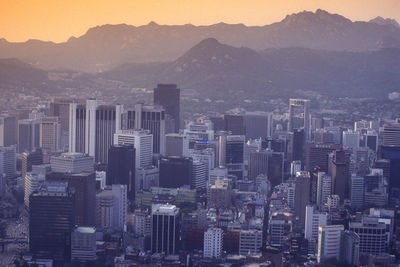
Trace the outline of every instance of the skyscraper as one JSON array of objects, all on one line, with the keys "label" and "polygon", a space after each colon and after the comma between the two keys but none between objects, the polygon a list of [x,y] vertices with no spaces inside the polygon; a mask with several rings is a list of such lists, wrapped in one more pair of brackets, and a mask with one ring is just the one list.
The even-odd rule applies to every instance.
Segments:
[{"label": "skyscraper", "polygon": [[60,149],[61,127],[60,121],[58,117],[44,117],[40,119],[40,147],[43,148],[48,149],[53,152],[57,151]]},{"label": "skyscraper", "polygon": [[148,130],[121,130],[114,134],[114,145],[133,145],[135,149],[135,168],[141,168],[153,165],[152,164],[153,146],[153,138],[152,134],[150,134]]},{"label": "skyscraper", "polygon": [[351,180],[351,205],[352,209],[357,210],[361,209],[364,205],[364,179],[365,178],[354,175],[352,175]]},{"label": "skyscraper", "polygon": [[327,202],[327,200],[328,196],[332,194],[332,180],[331,176],[323,172],[318,172],[317,189],[317,205],[321,206],[322,208]]},{"label": "skyscraper", "polygon": [[184,185],[192,185],[192,168],[193,162],[192,158],[184,157],[161,157],[159,165],[159,173],[160,171],[159,180],[159,184],[161,187],[172,188],[176,188],[180,187]]},{"label": "skyscraper", "polygon": [[38,190],[30,196],[29,207],[29,243],[30,251],[36,258],[54,259],[56,265],[62,266],[64,262],[69,262],[71,258],[71,233],[74,222],[74,198],[73,194],[67,187],[67,183],[50,183],[48,182],[41,185]]},{"label": "skyscraper", "polygon": [[109,148],[108,164],[107,171],[107,179],[106,181],[108,185],[119,184],[126,185],[128,189],[128,195],[129,199],[133,200],[135,191],[135,148],[131,145],[114,145]]},{"label": "skyscraper", "polygon": [[5,175],[6,180],[10,179],[15,178],[16,174],[16,148],[15,146],[3,147],[0,146],[0,175]]},{"label": "skyscraper", "polygon": [[294,128],[298,128],[300,127],[296,127],[295,122],[296,114],[295,116],[295,111],[296,107],[301,107],[303,112],[302,112],[301,116],[303,120],[303,124],[298,126],[304,127],[304,137],[306,142],[310,141],[311,137],[311,123],[310,118],[311,120],[310,109],[310,100],[302,99],[290,99],[289,102],[289,116],[288,131],[293,131]]},{"label": "skyscraper", "polygon": [[164,252],[166,255],[175,254],[177,253],[179,244],[179,235],[180,231],[179,218],[179,210],[176,206],[172,205],[153,204],[151,214],[152,219],[151,220],[152,229],[151,234],[151,249],[152,253],[160,253]]},{"label": "skyscraper", "polygon": [[339,195],[339,196],[342,201],[345,199],[349,199],[350,195],[350,187],[351,181],[350,177],[349,164],[350,164],[349,159],[344,150],[337,150],[334,152],[334,156],[332,164],[332,182],[333,194]]},{"label": "skyscraper", "polygon": [[175,132],[178,132],[180,127],[180,90],[176,84],[158,84],[156,88],[154,88],[154,104],[162,106],[165,110],[165,113],[169,115],[173,118],[174,122],[174,126]]},{"label": "skyscraper", "polygon": [[188,137],[184,134],[170,133],[166,135],[166,143],[165,155],[168,156],[188,156],[189,152],[189,141]]},{"label": "skyscraper", "polygon": [[245,136],[241,135],[228,135],[226,138],[226,158],[225,163],[228,170],[228,173],[234,175],[239,179],[243,178],[244,172],[244,154]]},{"label": "skyscraper", "polygon": [[17,121],[15,116],[7,115],[0,115],[0,146],[8,147],[9,146],[16,145],[17,143]]},{"label": "skyscraper", "polygon": [[204,234],[204,250],[203,248],[205,258],[214,258],[218,259],[221,257],[223,245],[223,230],[219,228],[209,228]]},{"label": "skyscraper", "polygon": [[310,202],[310,191],[311,187],[310,180],[310,173],[305,171],[301,171],[296,173],[295,184],[295,198],[294,207],[295,215],[299,217],[300,224],[304,226],[305,219],[305,215],[306,207]]},{"label": "skyscraper", "polygon": [[18,135],[17,139],[18,151],[19,153],[28,152],[32,151],[34,148],[39,147],[40,141],[40,121],[38,120],[30,119],[27,119],[23,120],[18,120],[18,131],[17,129]]},{"label": "skyscraper", "polygon": [[383,146],[393,146],[400,147],[400,123],[394,123],[390,124],[386,124],[384,125],[383,140]]},{"label": "skyscraper", "polygon": [[39,165],[43,163],[43,157],[42,150],[38,149],[31,152],[26,152],[22,153],[21,173],[22,181],[22,185],[24,189],[25,187],[25,176],[28,172],[32,171],[32,166],[35,165]]},{"label": "skyscraper", "polygon": [[344,225],[331,225],[327,226],[319,226],[318,235],[318,252],[317,259],[318,263],[322,263],[325,260],[331,258],[335,258],[338,260],[340,259],[341,241],[342,236],[344,229]]}]

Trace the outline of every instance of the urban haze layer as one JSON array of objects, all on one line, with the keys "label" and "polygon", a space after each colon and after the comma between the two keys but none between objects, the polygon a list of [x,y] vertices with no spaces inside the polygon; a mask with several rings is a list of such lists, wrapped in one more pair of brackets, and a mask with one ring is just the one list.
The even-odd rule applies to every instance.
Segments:
[{"label": "urban haze layer", "polygon": [[367,22],[354,22],[339,15],[318,10],[290,15],[280,22],[260,27],[223,23],[207,26],[167,26],[154,23],[138,27],[123,25],[106,25],[92,28],[84,35],[59,44],[39,41],[15,43],[0,39],[0,266],[258,266],[400,266],[400,26],[396,21],[379,17]]}]

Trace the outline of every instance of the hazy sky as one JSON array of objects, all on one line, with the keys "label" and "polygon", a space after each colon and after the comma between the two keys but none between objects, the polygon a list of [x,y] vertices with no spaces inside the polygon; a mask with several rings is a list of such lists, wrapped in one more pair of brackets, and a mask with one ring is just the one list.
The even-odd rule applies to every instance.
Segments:
[{"label": "hazy sky", "polygon": [[25,41],[29,39],[38,39],[59,42],[65,41],[71,36],[79,36],[85,33],[88,28],[98,25],[124,23],[134,25],[142,25],[154,21],[160,24],[184,24],[189,23],[197,25],[207,25],[217,23],[222,21],[228,23],[243,23],[247,25],[264,25],[282,20],[286,15],[305,10],[314,11],[319,8],[343,15],[353,20],[368,20],[377,16],[394,18],[400,22],[400,0],[157,0],[24,0],[0,0],[0,38],[5,38],[10,41]]}]

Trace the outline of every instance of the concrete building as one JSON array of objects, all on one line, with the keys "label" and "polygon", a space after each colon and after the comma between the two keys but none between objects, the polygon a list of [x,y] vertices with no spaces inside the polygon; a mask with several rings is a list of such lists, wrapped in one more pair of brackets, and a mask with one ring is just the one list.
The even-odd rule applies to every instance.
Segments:
[{"label": "concrete building", "polygon": [[53,156],[50,161],[51,167],[53,172],[64,173],[73,173],[90,172],[94,172],[94,158],[83,153],[74,153],[70,152],[68,153],[64,153],[59,156]]},{"label": "concrete building", "polygon": [[352,175],[351,180],[351,205],[352,209],[357,210],[361,209],[364,205],[364,179],[365,178],[354,175]]},{"label": "concrete building", "polygon": [[219,228],[209,228],[204,234],[204,249],[203,247],[204,254],[203,254],[205,258],[214,258],[218,259],[220,258],[222,254],[223,242],[223,230]]},{"label": "concrete building", "polygon": [[301,171],[296,173],[295,186],[295,191],[294,208],[295,214],[298,218],[299,216],[299,221],[301,225],[304,225],[305,221],[305,217],[306,207],[310,202],[310,186],[311,188],[310,179],[310,173],[305,171]]},{"label": "concrete building", "polygon": [[0,175],[4,175],[6,180],[10,179],[15,178],[16,174],[16,147],[14,146],[11,146],[7,147],[0,147]]},{"label": "concrete building", "polygon": [[229,208],[231,205],[231,192],[232,188],[231,183],[229,179],[217,179],[213,185],[209,185],[207,191],[207,203],[208,207],[221,208]]},{"label": "concrete building", "polygon": [[93,227],[77,227],[72,231],[71,238],[71,261],[88,262],[97,260],[96,251],[96,229]]},{"label": "concrete building", "polygon": [[335,258],[338,260],[340,259],[341,246],[341,242],[342,236],[344,229],[344,225],[331,225],[327,226],[320,226],[318,232],[318,250],[317,259],[318,263],[323,263],[326,259]]},{"label": "concrete building", "polygon": [[318,239],[318,230],[320,226],[324,226],[328,225],[328,214],[325,212],[319,212],[316,208],[316,207],[311,205],[307,205],[306,208],[305,230],[305,238],[310,241],[314,240],[315,241],[319,240]]},{"label": "concrete building", "polygon": [[262,231],[260,230],[241,230],[240,232],[239,247],[239,254],[242,255],[249,255],[256,254],[260,253],[263,245],[262,242]]},{"label": "concrete building", "polygon": [[165,155],[168,156],[177,156],[184,157],[189,155],[189,141],[188,137],[184,134],[172,133],[170,133],[165,135],[165,147],[166,147],[165,151]]},{"label": "concrete building", "polygon": [[317,189],[317,203],[320,207],[324,207],[326,205],[328,197],[332,192],[332,179],[330,175],[325,173],[326,172],[318,172]]},{"label": "concrete building", "polygon": [[386,124],[384,125],[383,138],[383,146],[392,146],[399,147],[400,145],[400,123],[392,123],[390,124]]},{"label": "concrete building", "polygon": [[53,152],[58,151],[60,150],[61,132],[61,128],[60,119],[57,117],[44,117],[40,119],[40,144],[39,144],[41,148],[47,149]]}]

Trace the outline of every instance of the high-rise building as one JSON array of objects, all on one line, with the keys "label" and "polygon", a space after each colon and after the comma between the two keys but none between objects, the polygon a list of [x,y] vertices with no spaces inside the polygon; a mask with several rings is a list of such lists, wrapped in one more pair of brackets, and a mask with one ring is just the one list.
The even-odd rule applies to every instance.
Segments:
[{"label": "high-rise building", "polygon": [[16,174],[16,148],[15,146],[3,147],[0,146],[0,175],[4,175],[6,180],[10,179],[15,178]]},{"label": "high-rise building", "polygon": [[180,187],[184,185],[192,185],[192,168],[193,162],[192,158],[184,157],[161,157],[159,164],[159,184],[161,187],[172,188],[176,188]]},{"label": "high-rise building", "polygon": [[126,185],[128,190],[128,198],[132,200],[134,199],[135,187],[135,149],[133,145],[114,145],[109,148],[108,164],[107,169],[107,177],[106,181],[107,185],[117,184]]},{"label": "high-rise building", "polygon": [[93,227],[77,227],[72,231],[71,238],[71,260],[75,262],[75,261],[82,262],[89,262],[97,260],[96,251],[96,229]]},{"label": "high-rise building", "polygon": [[180,127],[180,90],[176,84],[158,84],[156,88],[154,88],[154,104],[161,106],[165,109],[165,113],[171,116],[174,122],[174,128],[175,132],[178,132]]},{"label": "high-rise building", "polygon": [[295,184],[295,194],[294,207],[295,215],[299,217],[299,221],[301,225],[304,225],[305,221],[305,217],[306,207],[310,202],[310,191],[311,187],[310,180],[310,173],[305,171],[301,171],[296,173]]},{"label": "high-rise building", "polygon": [[114,206],[113,207],[114,213],[112,218],[113,220],[113,224],[114,228],[121,230],[124,230],[126,225],[127,219],[128,204],[127,197],[127,186],[125,185],[113,184],[111,189],[114,202]]},{"label": "high-rise building", "polygon": [[241,135],[228,135],[226,138],[226,156],[225,163],[229,174],[235,175],[238,179],[242,179],[244,174],[244,154],[245,140],[245,136]]},{"label": "high-rise building", "polygon": [[60,173],[67,173],[78,174],[82,172],[87,172],[89,173],[94,171],[94,158],[83,153],[76,153],[69,152],[67,153],[63,153],[59,156],[53,156],[50,161],[51,167],[53,172]]},{"label": "high-rise building", "polygon": [[319,212],[316,208],[316,207],[311,205],[307,205],[306,208],[305,230],[305,237],[307,240],[316,242],[318,239],[318,230],[320,226],[324,226],[328,225],[328,214],[325,212]]},{"label": "high-rise building", "polygon": [[330,225],[328,226],[320,226],[318,232],[318,250],[317,259],[318,263],[323,263],[326,259],[335,258],[338,260],[340,259],[341,242],[342,236],[344,229],[344,225]]},{"label": "high-rise building", "polygon": [[262,150],[250,152],[249,165],[249,175],[248,175],[250,179],[255,179],[259,174],[267,175],[273,186],[280,184],[283,180],[284,170],[284,153],[280,152],[275,152],[271,150],[267,149],[268,150]]},{"label": "high-rise building", "polygon": [[92,170],[92,172],[70,173],[66,173],[52,172],[46,175],[46,180],[53,182],[63,182],[68,184],[68,188],[75,192],[74,205],[75,217],[74,224],[81,226],[95,226],[95,194],[96,190],[95,179],[95,174]]},{"label": "high-rise building", "polygon": [[60,120],[58,117],[44,117],[40,119],[40,147],[43,148],[47,149],[53,152],[60,150],[61,131],[61,127]]},{"label": "high-rise building", "polygon": [[384,125],[383,140],[383,146],[391,146],[400,147],[400,123],[394,123],[390,124],[386,124]]},{"label": "high-rise building", "polygon": [[166,255],[175,254],[177,253],[179,246],[179,235],[180,231],[179,218],[179,208],[173,205],[165,204],[153,204],[151,214],[152,217],[151,222],[152,227],[151,236],[151,249],[152,253],[165,253]]},{"label": "high-rise building", "polygon": [[192,183],[191,187],[195,189],[206,189],[207,182],[208,178],[206,175],[207,174],[206,165],[204,162],[195,160],[195,161],[192,162],[192,172],[191,181]]},{"label": "high-rise building", "polygon": [[29,119],[25,119],[23,120],[18,120],[17,139],[18,151],[19,153],[28,152],[32,151],[34,148],[39,147],[40,143],[40,122],[39,120]]},{"label": "high-rise building", "polygon": [[320,171],[322,171],[328,173],[328,166],[329,168],[328,157],[329,153],[330,153],[340,148],[340,145],[331,144],[327,145],[325,144],[321,144],[307,143],[306,148],[306,168],[305,168],[307,171],[311,171],[317,167],[319,167]]},{"label": "high-rise building", "polygon": [[231,132],[231,134],[236,135],[243,135],[243,137],[246,133],[245,123],[245,119],[244,115],[238,114],[225,114],[224,116],[225,130]]},{"label": "high-rise building", "polygon": [[388,179],[389,184],[389,188],[392,190],[395,188],[400,188],[400,146],[381,146],[380,149],[380,158],[385,159],[390,161],[390,168],[389,181]]},{"label": "high-rise building", "polygon": [[135,179],[135,190],[148,190],[152,187],[160,186],[159,185],[159,170],[160,169],[155,166],[146,166],[148,167],[143,167],[136,170]]},{"label": "high-rise building", "polygon": [[332,182],[333,194],[339,195],[339,196],[342,201],[345,199],[349,199],[350,195],[350,190],[351,180],[349,166],[350,162],[348,156],[344,150],[337,150],[334,152],[334,156],[332,164]]},{"label": "high-rise building", "polygon": [[228,178],[228,173],[226,168],[222,168],[220,167],[218,168],[214,168],[210,170],[208,184],[209,185],[215,184],[215,182],[217,179],[221,179]]},{"label": "high-rise building", "polygon": [[351,180],[351,205],[352,209],[357,210],[361,209],[364,205],[364,179],[365,178],[354,175],[352,175]]},{"label": "high-rise building", "polygon": [[43,155],[41,150],[39,149],[38,149],[31,152],[26,152],[22,153],[21,173],[22,181],[22,187],[25,188],[25,176],[28,172],[32,171],[32,166],[34,165],[38,165],[43,164]]},{"label": "high-rise building", "polygon": [[220,258],[222,254],[223,242],[223,230],[219,228],[209,228],[204,234],[204,250],[203,248],[205,258],[214,258],[218,259]]},{"label": "high-rise building", "polygon": [[25,206],[29,211],[29,198],[32,193],[36,191],[41,183],[41,182],[45,181],[46,175],[50,172],[51,168],[49,164],[43,164],[41,165],[34,165],[31,172],[27,172],[25,176],[24,189],[24,202]]},{"label": "high-rise building", "polygon": [[166,156],[179,156],[181,157],[188,156],[189,152],[189,141],[188,137],[184,134],[172,133],[166,134],[165,141],[166,146],[165,153]]},{"label": "high-rise building", "polygon": [[229,208],[231,205],[231,192],[232,188],[231,181],[228,179],[222,179],[218,178],[215,182],[215,183],[208,186],[207,193],[207,203],[208,207],[215,208]]},{"label": "high-rise building", "polygon": [[351,231],[345,230],[343,236],[342,248],[341,257],[342,261],[343,261],[353,266],[357,266],[359,264],[360,244],[360,239],[359,235]]},{"label": "high-rise building", "polygon": [[86,101],[86,105],[79,105],[76,103],[70,103],[69,124],[69,152],[82,152],[94,157],[96,163],[106,164],[108,161],[108,150],[113,142],[113,135],[121,129],[122,109],[122,105],[99,105],[96,99],[90,99]]},{"label": "high-rise building", "polygon": [[310,141],[311,137],[311,125],[310,104],[310,100],[302,99],[290,99],[289,102],[289,116],[288,131],[293,131],[294,128],[300,128],[295,126],[295,118],[299,116],[295,116],[295,111],[296,107],[300,107],[303,109],[301,115],[303,121],[302,125],[298,125],[304,128],[304,134],[305,140],[306,142]]},{"label": "high-rise building", "polygon": [[55,259],[55,264],[61,266],[65,263],[71,261],[71,233],[74,223],[74,198],[73,194],[68,188],[66,183],[52,183],[46,182],[41,185],[35,193],[31,194],[29,204],[29,243],[30,251],[36,258]]},{"label": "high-rise building", "polygon": [[0,115],[0,146],[6,147],[14,145],[18,144],[17,143],[17,121],[16,117],[8,115]]},{"label": "high-rise building", "polygon": [[326,172],[318,172],[317,189],[317,205],[321,207],[323,207],[327,202],[327,200],[328,196],[332,194],[332,179],[330,175],[325,173]]},{"label": "high-rise building", "polygon": [[355,132],[351,130],[347,130],[342,133],[343,146],[354,150],[359,148],[360,140],[360,134],[359,132]]},{"label": "high-rise building", "polygon": [[152,134],[150,134],[148,130],[121,130],[114,134],[114,145],[133,145],[135,149],[135,169],[146,167],[152,165],[153,145],[153,138]]},{"label": "high-rise building", "polygon": [[264,138],[267,137],[272,136],[272,113],[268,113],[259,111],[255,112],[246,112],[245,115],[245,131],[246,139]]},{"label": "high-rise building", "polygon": [[213,126],[211,121],[207,120],[199,120],[195,121],[191,121],[186,124],[183,133],[188,139],[189,145],[189,149],[199,149],[194,147],[196,146],[205,145],[203,146],[208,145],[213,139],[214,141],[214,131]]},{"label": "high-rise building", "polygon": [[69,138],[68,140],[69,130],[69,105],[74,101],[70,99],[62,99],[52,98],[50,104],[49,111],[49,115],[53,117],[59,117],[60,119],[61,141],[60,140],[61,148],[61,149],[65,151],[68,150],[68,144]]},{"label": "high-rise building", "polygon": [[363,216],[360,222],[349,222],[349,230],[355,232],[359,236],[360,240],[360,254],[367,254],[378,255],[386,252],[387,248],[387,241],[386,243],[387,237],[386,226],[384,222],[379,222],[379,217],[367,216]]},{"label": "high-rise building", "polygon": [[239,255],[257,254],[261,252],[262,244],[262,233],[264,233],[260,230],[241,230],[240,232],[239,247]]}]

